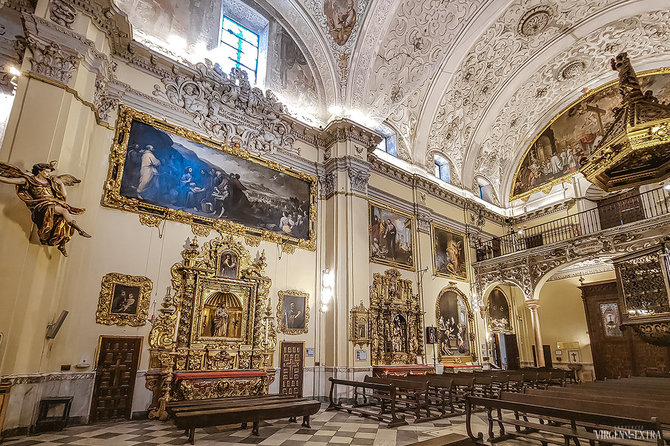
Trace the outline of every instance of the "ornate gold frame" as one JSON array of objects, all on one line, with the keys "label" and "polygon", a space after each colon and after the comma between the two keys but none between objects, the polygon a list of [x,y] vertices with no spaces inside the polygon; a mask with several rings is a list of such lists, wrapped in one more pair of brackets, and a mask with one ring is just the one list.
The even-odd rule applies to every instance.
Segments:
[{"label": "ornate gold frame", "polygon": [[[416,237],[414,227],[415,229],[415,219],[413,215],[399,210],[391,206],[386,205],[374,200],[368,200],[368,236],[369,258],[370,262],[391,266],[411,271],[416,271],[415,260],[415,255]],[[409,219],[411,223],[411,240],[412,244],[411,249],[411,255],[412,265],[408,265],[384,259],[373,257],[370,242],[370,234],[372,227],[371,216],[372,208],[373,206],[399,215]]]},{"label": "ornate gold frame", "polygon": [[445,293],[451,291],[457,295],[457,298],[462,298],[465,304],[468,320],[468,336],[470,343],[470,355],[465,356],[442,356],[441,347],[438,350],[438,361],[446,365],[451,364],[459,364],[469,362],[473,362],[477,360],[477,353],[476,336],[474,330],[474,314],[472,311],[466,295],[454,285],[456,284],[452,282],[448,286],[443,288],[438,294],[436,299],[435,308],[436,311],[435,316],[436,326],[438,326],[438,341],[437,345],[439,346],[439,328],[438,323],[440,315],[440,309],[439,305],[441,296]]},{"label": "ornate gold frame", "polygon": [[[96,315],[96,322],[100,324],[109,325],[132,326],[136,327],[145,325],[147,320],[150,301],[151,292],[153,285],[149,278],[141,276],[134,276],[117,273],[108,273],[101,279],[101,288]],[[134,286],[139,287],[138,301],[135,314],[112,313],[111,308],[113,301],[114,287],[116,284],[128,286]]]},{"label": "ornate gold frame", "polygon": [[[467,282],[468,280],[469,250],[468,240],[466,234],[456,230],[447,227],[443,225],[431,222],[431,239],[433,272],[434,276],[443,277],[460,281]],[[462,236],[464,245],[465,260],[465,276],[460,276],[438,272],[436,266],[436,251],[437,251],[435,230],[436,228],[451,234]]]},{"label": "ornate gold frame", "polygon": [[[187,224],[205,230],[214,229],[221,233],[226,233],[237,236],[245,236],[313,251],[316,247],[317,191],[317,178],[302,172],[298,172],[274,162],[266,160],[241,148],[237,145],[231,146],[214,140],[182,127],[175,126],[146,114],[122,105],[119,112],[114,142],[111,150],[109,168],[102,201],[104,206],[140,214],[140,218],[150,223],[163,220],[169,220]],[[177,210],[142,202],[134,198],[128,198],[121,195],[120,190],[131,125],[134,120],[152,126],[160,130],[172,133],[208,147],[298,178],[310,183],[310,208],[309,239],[299,239],[269,231],[257,229],[227,220],[219,220],[195,215],[181,210]]]},{"label": "ornate gold frame", "polygon": [[[510,188],[510,195],[509,202],[519,199],[525,201],[529,199],[532,194],[541,191],[547,194],[557,184],[564,182],[576,174],[581,172],[580,170],[570,173],[518,195],[514,196],[514,186],[521,167],[521,164],[525,159],[528,153],[535,143],[542,135],[546,129],[550,127],[554,122],[566,113],[572,107],[607,88],[617,84],[619,79],[615,79],[589,91],[575,100],[565,107],[550,120],[537,134],[531,141],[521,157],[514,174]],[[638,78],[646,77],[653,75],[670,73],[670,67],[664,67],[664,68],[648,70],[637,73]]]},{"label": "ornate gold frame", "polygon": [[[278,331],[287,334],[292,335],[308,333],[309,311],[309,294],[296,290],[283,290],[278,292],[279,301],[277,305],[277,321]],[[304,297],[305,301],[305,321],[303,329],[289,328],[283,329],[282,319],[283,315],[283,301],[285,296],[293,296]]]},{"label": "ornate gold frame", "polygon": [[[514,327],[512,326],[511,315],[511,309],[510,300],[507,295],[500,287],[496,286],[491,291],[488,296],[486,304],[486,322],[488,330],[493,333],[500,333],[509,334],[514,333]],[[491,299],[491,295],[495,289],[498,289],[506,300],[508,308],[510,319],[509,324],[511,329],[507,330],[499,330],[495,329],[491,326],[490,307]]]},{"label": "ornate gold frame", "polygon": [[[362,301],[359,305],[354,307],[350,310],[349,331],[349,340],[355,344],[353,345],[358,345],[362,346],[370,343],[370,332],[369,334],[370,326],[369,313]],[[366,330],[365,337],[359,337],[356,332],[356,324],[357,320],[361,315],[365,315],[366,321]]]}]

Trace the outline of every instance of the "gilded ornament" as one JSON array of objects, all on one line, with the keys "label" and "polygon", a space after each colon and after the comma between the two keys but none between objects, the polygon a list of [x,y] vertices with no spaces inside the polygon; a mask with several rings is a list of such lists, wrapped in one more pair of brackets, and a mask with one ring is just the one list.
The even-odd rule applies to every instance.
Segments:
[{"label": "gilded ornament", "polygon": [[143,326],[147,321],[152,285],[151,279],[141,276],[134,276],[117,273],[109,273],[102,278],[101,288],[96,315],[96,322],[103,325],[138,326]]}]

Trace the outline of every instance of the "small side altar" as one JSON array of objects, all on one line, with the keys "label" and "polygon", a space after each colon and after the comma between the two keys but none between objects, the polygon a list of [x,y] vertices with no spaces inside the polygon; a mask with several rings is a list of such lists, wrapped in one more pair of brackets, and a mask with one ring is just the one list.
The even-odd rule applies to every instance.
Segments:
[{"label": "small side altar", "polygon": [[387,366],[373,366],[373,377],[394,376],[405,376],[409,374],[416,375],[423,375],[435,373],[435,367],[428,365],[391,365]]},{"label": "small side altar", "polygon": [[158,317],[154,323],[149,337],[150,361],[146,385],[153,393],[153,402],[149,410],[149,417],[165,420],[168,416],[166,409],[168,402],[214,398],[264,395],[275,378],[275,371],[272,367],[272,356],[277,342],[269,293],[271,280],[263,274],[266,265],[264,251],[252,261],[246,248],[229,236],[221,236],[208,242],[200,249],[196,237],[181,254],[183,261],[174,265],[171,270],[173,295],[168,291]]}]

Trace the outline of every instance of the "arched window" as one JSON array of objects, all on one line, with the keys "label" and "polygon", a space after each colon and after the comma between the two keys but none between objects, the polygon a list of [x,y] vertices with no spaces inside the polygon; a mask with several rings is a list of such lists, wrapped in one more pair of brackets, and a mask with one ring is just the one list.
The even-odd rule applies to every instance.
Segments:
[{"label": "arched window", "polygon": [[232,68],[239,68],[246,71],[251,84],[262,88],[265,81],[266,63],[268,48],[269,22],[267,18],[240,0],[229,0],[222,3],[221,23],[218,41],[218,45],[214,51],[214,58],[226,74],[230,73]]},{"label": "arched window", "polygon": [[396,134],[394,130],[389,126],[384,124],[380,124],[376,129],[383,137],[382,141],[377,145],[377,149],[385,152],[397,158]]},{"label": "arched window", "polygon": [[493,204],[497,204],[496,196],[492,186],[489,181],[481,177],[476,177],[476,194],[483,200]]},{"label": "arched window", "polygon": [[438,178],[451,184],[450,175],[450,166],[448,160],[444,157],[438,154],[434,154],[434,175]]}]

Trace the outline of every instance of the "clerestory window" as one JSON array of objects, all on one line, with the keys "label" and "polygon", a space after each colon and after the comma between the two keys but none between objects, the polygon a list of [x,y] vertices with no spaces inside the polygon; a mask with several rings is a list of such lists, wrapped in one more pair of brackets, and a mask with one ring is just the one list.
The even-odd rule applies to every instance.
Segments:
[{"label": "clerestory window", "polygon": [[220,38],[220,48],[223,53],[224,60],[218,61],[224,72],[228,73],[234,67],[243,69],[248,72],[249,81],[253,84],[257,84],[259,49],[259,35],[251,31],[230,18],[223,16]]}]

